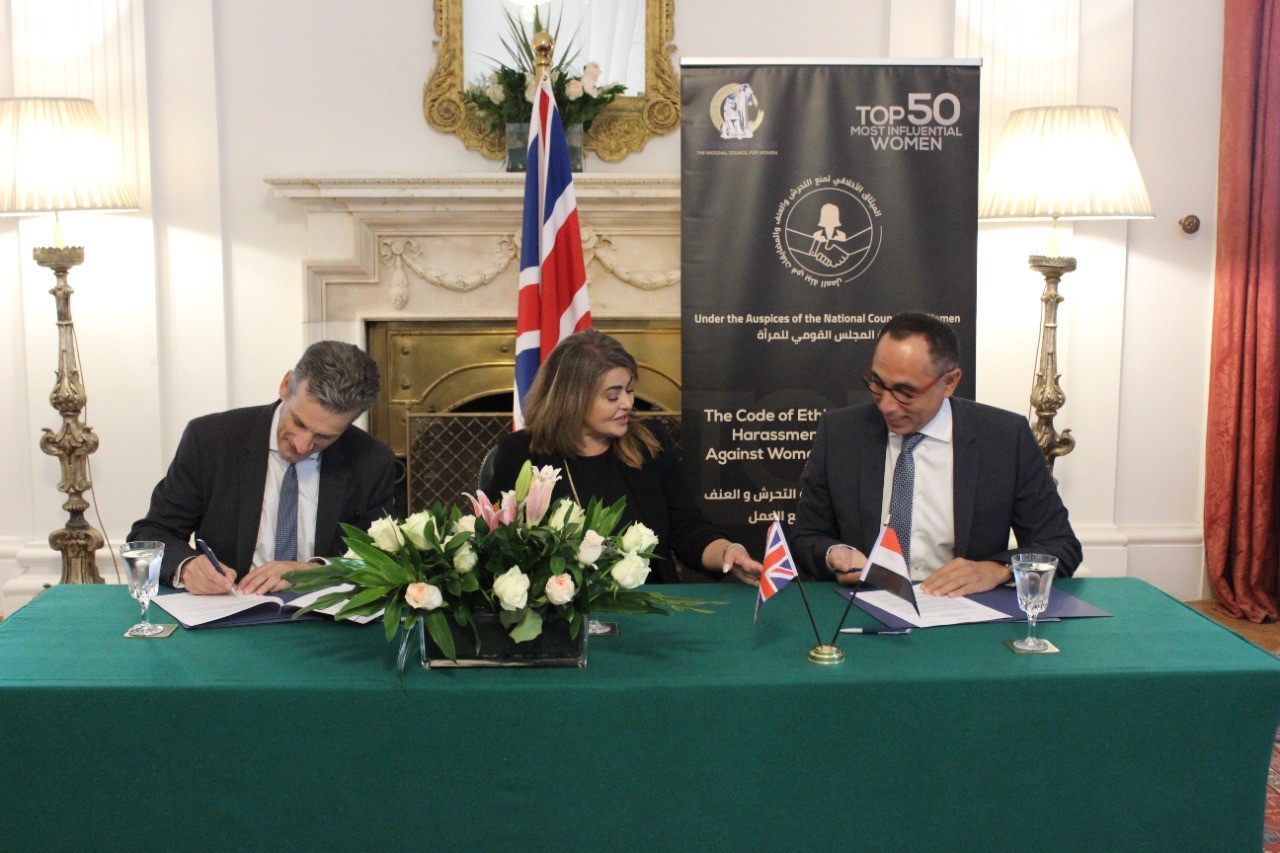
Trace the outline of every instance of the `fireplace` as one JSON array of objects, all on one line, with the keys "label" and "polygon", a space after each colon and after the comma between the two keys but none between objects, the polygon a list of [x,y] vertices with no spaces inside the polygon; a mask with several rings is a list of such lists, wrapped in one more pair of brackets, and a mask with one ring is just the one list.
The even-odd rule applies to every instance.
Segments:
[{"label": "fireplace", "polygon": [[[462,491],[474,490],[483,455],[510,425],[515,309],[524,189],[523,175],[489,173],[404,177],[291,177],[266,179],[278,196],[298,203],[306,212],[308,250],[303,272],[304,322],[307,342],[336,338],[367,348],[383,369],[383,393],[369,416],[369,430],[389,444],[404,464],[403,493],[413,510],[434,502],[456,504]],[[574,177],[594,326],[617,336],[642,365],[637,392],[652,416],[665,418],[676,440],[679,436],[681,365],[679,334],[680,300],[680,201],[678,177],[669,175],[585,172]]]}]

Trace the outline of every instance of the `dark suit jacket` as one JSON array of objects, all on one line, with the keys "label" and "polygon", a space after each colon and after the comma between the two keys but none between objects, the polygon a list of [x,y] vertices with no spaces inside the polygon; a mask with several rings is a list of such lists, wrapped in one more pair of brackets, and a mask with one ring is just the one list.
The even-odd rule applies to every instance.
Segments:
[{"label": "dark suit jacket", "polygon": [[[1069,522],[1068,515],[1026,420],[1018,415],[978,403],[952,397],[955,555],[976,561],[1009,562],[1008,537],[1012,528],[1020,550],[1033,550],[1058,556],[1060,576],[1070,576],[1081,561],[1082,550]],[[842,542],[868,554],[879,532],[888,429],[877,408],[870,403],[826,412],[820,420],[811,454],[802,475],[796,522],[792,529],[792,549],[803,570],[820,579],[833,578],[825,559],[828,548]]]},{"label": "dark suit jacket", "polygon": [[[674,583],[680,580],[679,573],[671,558],[672,552],[686,568],[702,572],[701,554],[709,544],[723,535],[706,520],[682,472],[680,461],[672,450],[664,432],[652,424],[651,428],[662,443],[664,449],[655,457],[648,457],[639,470],[619,463],[627,492],[627,510],[617,532],[624,530],[628,521],[638,521],[651,529],[660,541],[654,552],[657,558],[650,565],[652,571],[646,583]],[[521,467],[527,458],[536,466],[550,465],[563,469],[565,460],[558,455],[533,454],[530,450],[530,436],[525,430],[501,436],[495,450],[493,481],[485,487],[490,499],[498,500],[501,491],[513,489]],[[573,496],[567,478],[563,476],[553,492],[553,501]],[[581,499],[587,503],[593,495],[581,494]],[[696,580],[708,580],[708,575],[697,575]]]},{"label": "dark suit jacket", "polygon": [[[156,539],[165,543],[161,580],[168,585],[178,564],[197,553],[191,543],[192,534],[204,540],[220,558],[242,575],[250,569],[260,521],[268,461],[270,429],[277,404],[239,409],[197,418],[188,424],[168,472],[154,489],[148,514],[133,525],[128,540]],[[366,529],[372,521],[392,511],[395,473],[394,455],[386,445],[354,426],[323,451],[316,525],[315,556],[336,556],[345,552],[339,522]]]}]

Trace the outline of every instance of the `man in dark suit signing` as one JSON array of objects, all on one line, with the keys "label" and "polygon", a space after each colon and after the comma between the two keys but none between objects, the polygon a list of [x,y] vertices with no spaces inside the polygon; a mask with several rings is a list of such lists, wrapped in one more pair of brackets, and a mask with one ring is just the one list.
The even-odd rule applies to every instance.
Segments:
[{"label": "man in dark suit signing", "polygon": [[[340,522],[363,528],[392,510],[395,474],[394,455],[386,445],[350,424],[378,398],[379,368],[367,354],[350,344],[324,340],[309,347],[280,383],[279,402],[200,417],[188,424],[167,474],[154,490],[147,515],[133,526],[128,540],[158,540],[166,543],[160,579],[165,583],[198,595],[231,592],[233,585],[244,593],[265,593],[289,587],[284,572],[312,567],[324,557],[343,554]],[[193,536],[205,542],[228,573],[221,573],[191,544]]]},{"label": "man in dark suit signing", "polygon": [[992,589],[1011,579],[1009,534],[1012,529],[1020,549],[1056,555],[1059,576],[1070,576],[1081,561],[1081,547],[1025,417],[953,396],[961,375],[957,338],[947,325],[926,314],[910,313],[896,316],[881,330],[870,369],[863,377],[874,402],[825,412],[819,423],[811,453],[803,473],[792,547],[802,567],[814,577],[852,583],[858,579],[885,515],[889,515],[903,549],[912,579],[929,594],[957,596]]}]

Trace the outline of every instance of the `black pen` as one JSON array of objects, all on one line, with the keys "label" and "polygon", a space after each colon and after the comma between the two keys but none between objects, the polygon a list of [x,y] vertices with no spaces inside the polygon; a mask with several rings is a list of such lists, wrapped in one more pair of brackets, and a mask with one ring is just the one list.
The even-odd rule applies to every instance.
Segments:
[{"label": "black pen", "polygon": [[850,627],[840,629],[840,633],[878,635],[898,635],[909,634],[912,628],[898,629],[883,628],[885,629],[868,628]]},{"label": "black pen", "polygon": [[[225,576],[229,576],[225,568],[219,561],[210,547],[201,539],[197,538],[195,541],[197,546],[204,555],[218,572]],[[233,595],[238,595],[239,591],[235,586],[235,579],[232,577],[233,586],[231,591]]]}]

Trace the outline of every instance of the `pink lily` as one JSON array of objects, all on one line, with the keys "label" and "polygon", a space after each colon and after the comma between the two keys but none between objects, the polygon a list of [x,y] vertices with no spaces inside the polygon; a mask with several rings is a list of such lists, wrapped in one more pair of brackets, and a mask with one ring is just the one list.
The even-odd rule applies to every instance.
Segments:
[{"label": "pink lily", "polygon": [[536,525],[541,521],[549,507],[553,490],[559,478],[559,470],[549,466],[534,469],[533,476],[525,503],[525,522],[530,525]]},{"label": "pink lily", "polygon": [[474,495],[465,493],[472,505],[474,516],[483,519],[490,532],[499,525],[499,511],[494,506],[483,491],[477,491]]},{"label": "pink lily", "polygon": [[502,498],[500,504],[497,508],[498,513],[497,518],[498,523],[505,526],[514,523],[518,506],[514,491],[502,492]]}]

